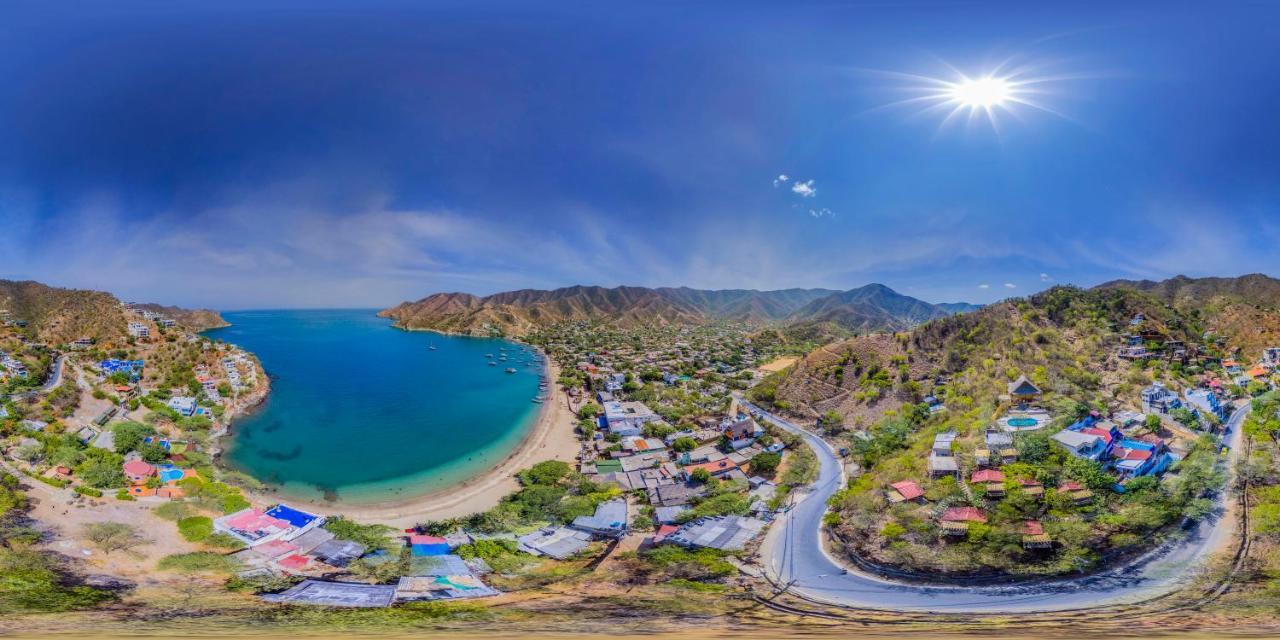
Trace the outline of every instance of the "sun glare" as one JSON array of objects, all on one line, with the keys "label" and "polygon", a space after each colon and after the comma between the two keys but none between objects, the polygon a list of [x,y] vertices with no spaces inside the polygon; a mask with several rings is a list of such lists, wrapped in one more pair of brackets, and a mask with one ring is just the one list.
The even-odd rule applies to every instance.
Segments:
[{"label": "sun glare", "polygon": [[1004,105],[1012,96],[1013,88],[1007,79],[997,77],[988,76],[974,79],[965,78],[962,82],[954,83],[950,89],[952,97],[961,104],[970,107],[990,108]]},{"label": "sun glare", "polygon": [[906,83],[897,89],[910,97],[887,104],[882,107],[919,106],[918,115],[941,115],[939,130],[955,124],[970,126],[982,123],[999,133],[1001,116],[1018,117],[1022,111],[1032,110],[1050,113],[1061,117],[1065,116],[1047,105],[1045,100],[1062,92],[1054,90],[1059,82],[1082,79],[1087,76],[1073,73],[1046,75],[1044,65],[1030,64],[1013,65],[1011,59],[971,76],[947,65],[950,72],[949,77],[934,77],[898,72],[880,72]]}]

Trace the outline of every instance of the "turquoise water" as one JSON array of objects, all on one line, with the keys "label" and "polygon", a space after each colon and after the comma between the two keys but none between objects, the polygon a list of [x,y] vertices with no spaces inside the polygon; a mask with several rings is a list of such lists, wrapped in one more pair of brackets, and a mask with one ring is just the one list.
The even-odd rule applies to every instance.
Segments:
[{"label": "turquoise water", "polygon": [[1010,418],[1007,422],[1008,425],[1012,427],[1026,427],[1035,426],[1040,422],[1034,418]]},{"label": "turquoise water", "polygon": [[[542,369],[540,358],[516,344],[501,340],[454,337],[395,329],[372,310],[236,311],[223,314],[232,327],[208,331],[207,336],[234,343],[258,355],[271,379],[272,389],[264,406],[234,422],[222,459],[231,468],[244,471],[287,496],[364,503],[411,497],[443,489],[498,465],[519,443],[535,422],[540,405],[533,403]],[[501,355],[504,347],[509,360],[490,367],[485,354]],[[517,374],[504,373],[506,367],[517,368]]]}]

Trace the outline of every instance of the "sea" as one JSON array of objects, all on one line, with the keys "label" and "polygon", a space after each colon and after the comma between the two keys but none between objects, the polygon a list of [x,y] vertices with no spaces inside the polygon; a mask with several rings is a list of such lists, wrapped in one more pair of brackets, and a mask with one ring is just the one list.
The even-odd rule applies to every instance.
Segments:
[{"label": "sea", "polygon": [[408,499],[444,490],[495,467],[519,445],[534,425],[542,405],[533,402],[544,367],[543,358],[529,347],[501,339],[475,338],[399,330],[369,309],[345,310],[276,310],[228,312],[221,314],[232,326],[208,331],[204,335],[241,346],[259,357],[273,387],[264,405],[235,420],[223,444],[222,464],[254,477],[283,496],[338,503],[371,504]]}]

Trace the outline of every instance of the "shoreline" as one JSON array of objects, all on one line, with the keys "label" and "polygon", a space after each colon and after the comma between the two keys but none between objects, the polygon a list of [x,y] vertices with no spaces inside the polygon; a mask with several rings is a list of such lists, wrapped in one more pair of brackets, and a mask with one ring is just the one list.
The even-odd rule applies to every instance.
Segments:
[{"label": "shoreline", "polygon": [[[516,472],[542,460],[557,459],[572,463],[582,447],[575,434],[575,417],[568,404],[568,396],[555,383],[561,368],[543,353],[548,386],[548,397],[525,435],[504,458],[493,467],[460,482],[414,497],[396,498],[365,504],[321,501],[288,496],[271,491],[244,490],[251,503],[262,505],[284,501],[292,505],[326,516],[340,515],[359,521],[386,524],[402,530],[426,521],[461,517],[485,511],[497,505],[503,497],[519,489]],[[245,407],[246,411],[267,399],[265,393],[257,402]],[[231,431],[229,420],[223,438]],[[218,462],[220,470],[230,470]],[[414,481],[407,481],[406,486],[412,486]]]}]

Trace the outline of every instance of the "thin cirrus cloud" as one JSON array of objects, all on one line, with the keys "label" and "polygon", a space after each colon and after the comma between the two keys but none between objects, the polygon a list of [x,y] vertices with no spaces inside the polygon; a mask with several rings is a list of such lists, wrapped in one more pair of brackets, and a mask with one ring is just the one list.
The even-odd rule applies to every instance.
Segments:
[{"label": "thin cirrus cloud", "polygon": [[976,286],[979,289],[985,290],[990,288],[990,284],[983,283]]},{"label": "thin cirrus cloud", "polygon": [[1017,285],[1013,283],[1006,282],[1003,286],[1007,289],[1013,289],[1017,288]]}]

